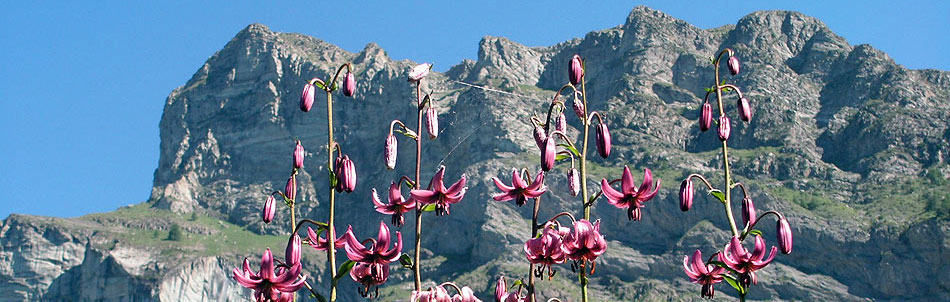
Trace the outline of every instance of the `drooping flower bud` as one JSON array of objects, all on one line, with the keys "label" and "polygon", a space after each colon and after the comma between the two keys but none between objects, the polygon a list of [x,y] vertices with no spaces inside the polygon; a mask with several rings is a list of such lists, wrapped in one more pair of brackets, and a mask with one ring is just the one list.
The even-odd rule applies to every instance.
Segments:
[{"label": "drooping flower bud", "polygon": [[262,219],[265,223],[269,223],[273,220],[276,210],[276,200],[272,194],[266,200],[262,212]]},{"label": "drooping flower bud", "polygon": [[742,201],[742,217],[744,225],[750,225],[755,224],[756,218],[756,212],[753,201],[749,197],[745,197]]},{"label": "drooping flower bud", "polygon": [[553,136],[548,136],[544,141],[541,148],[541,166],[543,171],[550,171],[553,167],[555,163],[556,151],[555,141]]},{"label": "drooping flower bud", "polygon": [[700,130],[704,132],[710,129],[712,124],[712,107],[708,102],[704,102],[703,106],[702,104],[701,115],[699,121]]},{"label": "drooping flower bud", "polygon": [[562,132],[562,133],[566,133],[566,129],[567,125],[566,118],[565,114],[562,112],[556,117],[555,130]]},{"label": "drooping flower bud", "polygon": [[352,97],[354,95],[356,88],[355,78],[353,74],[352,73],[348,71],[345,75],[343,81],[344,81],[343,90],[343,94],[348,97]]},{"label": "drooping flower bud", "polygon": [[535,140],[538,147],[541,148],[544,142],[547,137],[547,135],[545,132],[544,128],[538,125],[535,125],[533,135]]},{"label": "drooping flower bud", "polygon": [[606,123],[600,123],[596,128],[595,135],[597,148],[598,152],[601,157],[606,158],[609,156],[611,149],[611,138]]},{"label": "drooping flower bud", "polygon": [[300,169],[303,167],[305,151],[299,140],[298,141],[297,139],[296,144],[294,151],[293,159],[294,163],[294,168],[296,169]]},{"label": "drooping flower bud", "polygon": [[575,168],[571,168],[568,172],[567,176],[568,180],[568,184],[570,191],[571,196],[577,196],[580,191],[580,185],[579,172]]},{"label": "drooping flower bud", "polygon": [[292,266],[300,263],[301,255],[301,239],[297,234],[293,234],[290,239],[286,248],[285,253],[285,260],[288,265]]},{"label": "drooping flower bud", "polygon": [[732,75],[737,75],[740,71],[740,63],[737,57],[733,56],[731,56],[728,60],[727,62],[729,70]]},{"label": "drooping flower bud", "polygon": [[572,58],[570,62],[569,71],[569,80],[572,85],[578,85],[581,81],[584,75],[584,70],[582,60],[579,55],[575,54]]},{"label": "drooping flower bud", "polygon": [[687,211],[690,209],[693,202],[694,193],[693,190],[693,185],[689,178],[682,182],[680,189],[680,207],[683,212]]},{"label": "drooping flower bud", "polygon": [[357,180],[355,165],[348,155],[343,155],[343,157],[338,159],[337,169],[336,170],[338,181],[336,189],[338,192],[345,191],[348,193],[353,192],[356,186]]},{"label": "drooping flower bud", "polygon": [[313,84],[307,83],[303,89],[300,100],[300,109],[304,112],[308,112],[312,108],[314,101],[315,88]]},{"label": "drooping flower bud", "polygon": [[430,107],[425,111],[425,118],[426,126],[428,133],[430,139],[435,139],[438,135],[439,128],[438,121],[438,112],[434,108]]},{"label": "drooping flower bud", "polygon": [[739,113],[741,120],[746,121],[744,122],[749,122],[751,118],[751,110],[750,105],[748,99],[744,98],[741,98],[737,103],[737,105]]},{"label": "drooping flower bud", "polygon": [[384,151],[384,157],[387,169],[392,170],[395,168],[397,156],[397,141],[394,135],[390,134],[386,139]]},{"label": "drooping flower bud", "polygon": [[575,92],[573,102],[572,100],[573,106],[573,110],[578,118],[583,121],[586,119],[585,107],[583,101],[582,97],[583,97],[581,93],[578,91],[579,92]]},{"label": "drooping flower bud", "polygon": [[789,254],[792,252],[793,240],[792,233],[788,221],[782,216],[778,221],[777,225],[778,243],[780,251],[784,254]]},{"label": "drooping flower bud", "polygon": [[284,194],[287,199],[291,200],[295,200],[296,194],[296,182],[295,177],[291,176],[288,180],[286,184]]},{"label": "drooping flower bud", "polygon": [[428,63],[422,63],[412,68],[409,73],[408,78],[408,82],[415,82],[419,81],[427,76],[431,70],[432,64]]},{"label": "drooping flower bud", "polygon": [[730,119],[726,116],[724,115],[720,117],[719,121],[718,130],[718,134],[721,141],[725,141],[729,138],[731,130]]}]

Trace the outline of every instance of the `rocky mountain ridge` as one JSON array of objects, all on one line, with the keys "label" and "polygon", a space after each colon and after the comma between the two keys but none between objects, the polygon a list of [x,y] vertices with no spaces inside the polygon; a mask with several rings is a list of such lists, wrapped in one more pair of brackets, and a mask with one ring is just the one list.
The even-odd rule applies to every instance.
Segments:
[{"label": "rocky mountain ridge", "polygon": [[[497,275],[523,276],[525,267],[520,251],[530,210],[492,201],[490,176],[503,176],[515,166],[536,169],[537,155],[526,118],[539,111],[565,80],[568,59],[577,52],[587,59],[589,107],[607,113],[616,147],[609,160],[593,162],[591,184],[606,176],[617,177],[625,164],[634,169],[651,168],[664,184],[662,192],[647,207],[641,222],[628,222],[623,212],[603,203],[594,207],[610,245],[591,282],[595,301],[658,300],[699,300],[698,287],[687,282],[680,267],[681,257],[698,248],[708,252],[727,241],[719,206],[702,199],[685,215],[678,210],[675,186],[689,171],[711,176],[722,161],[715,155],[716,137],[700,133],[695,125],[704,88],[712,82],[708,57],[725,47],[736,49],[744,70],[734,81],[753,102],[753,121],[733,128],[734,170],[750,188],[758,208],[782,210],[790,218],[796,238],[795,252],[764,268],[752,300],[831,300],[850,301],[947,300],[950,287],[947,259],[950,205],[939,204],[949,188],[950,110],[950,72],[934,70],[907,70],[868,44],[853,46],[815,19],[795,12],[771,11],[753,13],[728,26],[704,30],[650,8],[636,7],[622,25],[548,47],[528,47],[498,36],[480,40],[478,58],[429,76],[425,90],[432,91],[443,129],[437,140],[424,142],[423,180],[430,178],[439,163],[446,165],[448,178],[468,175],[470,192],[446,217],[425,216],[425,277],[431,281],[453,279],[472,286],[486,299]],[[11,215],[0,227],[0,288],[10,292],[1,301],[53,300],[104,301],[169,301],[244,300],[250,296],[229,279],[229,270],[245,256],[255,259],[266,246],[278,251],[288,226],[280,211],[274,224],[259,222],[259,209],[267,191],[282,187],[288,175],[293,138],[300,139],[311,153],[300,177],[301,216],[323,219],[326,175],[320,162],[325,156],[325,105],[318,101],[309,114],[296,109],[301,85],[311,77],[325,78],[340,64],[353,61],[359,85],[355,99],[335,98],[337,138],[358,166],[359,189],[343,197],[339,220],[367,236],[383,216],[373,213],[368,191],[410,172],[413,154],[400,154],[396,171],[384,171],[380,154],[390,118],[413,122],[413,88],[405,83],[405,73],[415,62],[394,60],[372,42],[356,54],[309,36],[273,32],[258,23],[243,29],[167,99],[161,122],[161,154],[149,203],[110,213],[65,219]],[[547,197],[540,216],[577,207],[566,191],[563,166],[546,179],[554,193]],[[539,284],[540,295],[572,301],[571,273],[563,266],[555,279]],[[412,280],[409,272],[395,267],[389,284],[381,291],[381,301],[404,301]],[[308,273],[320,284],[325,281],[321,254],[306,250]],[[193,241],[178,243],[160,239],[172,224],[182,225]],[[355,286],[344,286],[341,301],[357,301]],[[487,86],[510,93],[473,89],[455,81]],[[254,241],[244,249],[231,248],[242,237]],[[412,240],[411,230],[403,227],[404,240]],[[774,242],[770,228],[763,227],[769,242]],[[718,300],[730,293],[723,285]],[[185,219],[190,212],[201,216],[195,220]]]}]

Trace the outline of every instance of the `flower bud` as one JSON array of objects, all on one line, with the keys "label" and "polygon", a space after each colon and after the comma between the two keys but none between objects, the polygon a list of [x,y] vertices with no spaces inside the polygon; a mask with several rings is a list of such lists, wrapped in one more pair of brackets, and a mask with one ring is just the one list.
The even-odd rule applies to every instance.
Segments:
[{"label": "flower bud", "polygon": [[777,225],[778,243],[780,251],[785,254],[790,254],[792,251],[793,239],[791,230],[789,224],[785,218],[781,217],[778,221]]},{"label": "flower bud", "polygon": [[423,63],[416,66],[411,69],[408,76],[408,82],[415,82],[419,81],[427,76],[431,70],[432,64],[427,63]]},{"label": "flower bud", "polygon": [[751,110],[750,105],[748,99],[744,98],[742,98],[738,101],[737,105],[739,113],[741,120],[746,121],[744,122],[749,122],[751,118]]},{"label": "flower bud", "polygon": [[303,89],[300,100],[300,109],[304,112],[308,112],[312,108],[314,101],[315,88],[313,84],[307,83]]},{"label": "flower bud", "polygon": [[397,141],[394,135],[390,134],[386,139],[384,151],[384,157],[387,169],[392,171],[395,167],[397,155]]},{"label": "flower bud", "polygon": [[573,104],[573,110],[578,118],[583,121],[586,120],[585,106],[584,105],[582,97],[583,97],[581,93],[579,92],[575,92],[574,98],[572,102]]},{"label": "flower bud", "polygon": [[719,121],[718,130],[718,134],[721,141],[725,141],[729,138],[731,130],[730,121],[728,117],[724,115],[720,117]]},{"label": "flower bud", "polygon": [[425,113],[426,126],[428,133],[430,139],[435,139],[438,135],[439,128],[438,123],[438,113],[433,107],[428,107]]},{"label": "flower bud", "polygon": [[276,210],[276,200],[272,194],[266,200],[262,212],[262,219],[265,223],[269,223],[273,220]]},{"label": "flower bud", "polygon": [[685,179],[681,184],[680,191],[680,207],[683,212],[687,211],[690,209],[693,202],[694,193],[693,190],[693,185],[689,179]]},{"label": "flower bud", "polygon": [[288,265],[292,266],[296,264],[300,263],[301,255],[301,239],[297,234],[293,234],[286,248],[285,253],[285,260]]},{"label": "flower bud", "polygon": [[297,169],[301,169],[303,166],[305,151],[299,140],[298,141],[297,139],[296,144],[294,151],[293,159],[294,163],[294,168]]},{"label": "flower bud", "polygon": [[611,139],[606,123],[600,123],[596,128],[595,135],[597,148],[598,152],[601,157],[606,158],[609,156],[611,149]]},{"label": "flower bud", "polygon": [[556,150],[555,141],[553,136],[548,136],[544,141],[541,148],[541,166],[543,171],[550,171],[554,167],[556,154]]},{"label": "flower bud", "polygon": [[555,129],[556,130],[566,134],[566,128],[567,124],[565,115],[562,111],[556,118]]},{"label": "flower bud", "polygon": [[572,85],[578,85],[581,81],[584,75],[584,70],[581,57],[579,55],[575,54],[572,58],[570,62],[569,71],[569,80]]},{"label": "flower bud", "polygon": [[711,105],[706,101],[702,106],[700,119],[699,120],[700,130],[704,132],[711,128],[712,120],[712,109]]},{"label": "flower bud", "polygon": [[348,97],[352,97],[354,95],[356,88],[355,79],[354,75],[350,72],[348,71],[345,75],[343,81],[344,81],[343,90],[343,94]]},{"label": "flower bud", "polygon": [[749,197],[745,197],[742,201],[742,217],[744,225],[750,225],[755,224],[756,218],[756,212],[753,201]]},{"label": "flower bud", "polygon": [[296,194],[296,181],[294,177],[293,176],[288,179],[288,180],[286,184],[284,194],[287,199],[291,200],[295,200]]},{"label": "flower bud", "polygon": [[337,192],[341,192],[344,190],[343,185],[343,165],[342,163],[343,159],[342,155],[338,155],[334,162],[334,166],[333,170],[336,180],[336,184],[334,188]]},{"label": "flower bud", "polygon": [[544,142],[547,137],[547,135],[545,132],[544,128],[538,125],[535,125],[533,135],[535,140],[538,147],[541,148]]},{"label": "flower bud", "polygon": [[737,57],[733,56],[732,56],[728,59],[727,64],[731,74],[733,75],[737,75],[740,71],[740,63]]},{"label": "flower bud", "polygon": [[577,196],[580,191],[580,185],[579,172],[575,168],[571,168],[568,172],[567,176],[568,180],[568,184],[570,191],[571,196]]},{"label": "flower bud", "polygon": [[337,172],[338,178],[338,186],[337,191],[345,191],[348,193],[353,192],[356,186],[357,180],[356,171],[354,162],[347,156],[349,155],[344,155],[340,161]]}]

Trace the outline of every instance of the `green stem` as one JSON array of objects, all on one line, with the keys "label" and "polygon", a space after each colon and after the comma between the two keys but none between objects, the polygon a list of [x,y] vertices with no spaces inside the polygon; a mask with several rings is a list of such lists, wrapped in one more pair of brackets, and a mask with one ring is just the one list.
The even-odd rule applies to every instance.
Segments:
[{"label": "green stem", "polygon": [[[296,200],[292,201],[291,202],[291,226],[292,232],[291,236],[296,236],[296,225],[295,208]],[[293,293],[292,294],[292,301],[296,301],[296,292],[295,292]],[[296,172],[296,168],[294,171],[294,175],[291,177],[295,177]],[[294,184],[296,184],[296,180],[294,180]]]},{"label": "green stem", "polygon": [[[535,200],[531,225],[531,239],[536,238],[538,234],[538,215],[541,197],[537,197]],[[529,262],[528,294],[528,302],[536,302],[535,293],[535,288],[534,284],[535,279],[534,270],[534,264]]]},{"label": "green stem", "polygon": [[[331,284],[330,293],[330,302],[336,302],[336,293],[337,281],[334,277],[336,270],[335,247],[335,229],[334,222],[335,200],[335,193],[334,188],[330,185],[329,192],[329,200],[328,237],[328,250],[329,270]],[[327,109],[328,131],[328,169],[333,169],[334,160],[333,156],[334,150],[332,102],[332,94],[327,91]]]},{"label": "green stem", "polygon": [[[421,220],[423,212],[421,203],[416,201],[415,246],[413,259],[414,286],[416,291],[421,291],[421,270],[420,266],[421,252],[421,240],[422,224]],[[415,189],[420,189],[421,152],[422,146],[422,126],[423,112],[421,92],[421,80],[417,82],[416,92],[417,96],[417,115],[416,156],[415,179]]]},{"label": "green stem", "polygon": [[[731,174],[728,157],[728,151],[727,140],[722,140],[722,156],[724,164],[724,177],[725,183],[724,187],[725,200],[724,205],[727,217],[734,237],[739,237],[739,234],[731,208],[731,182],[732,184]],[[725,50],[720,53],[715,62],[715,85],[717,100],[720,116],[724,116],[725,114],[722,98],[722,94],[720,82],[719,71],[720,60],[722,56],[726,51]]]},{"label": "green stem", "polygon": [[[590,221],[590,211],[591,205],[588,204],[587,178],[586,167],[589,131],[589,120],[586,113],[589,111],[587,99],[586,86],[586,75],[581,78],[581,87],[584,106],[584,117],[582,122],[584,130],[580,161],[580,176],[581,184],[582,200],[584,219]],[[582,268],[580,273],[582,302],[587,302],[587,284],[586,271]]]}]

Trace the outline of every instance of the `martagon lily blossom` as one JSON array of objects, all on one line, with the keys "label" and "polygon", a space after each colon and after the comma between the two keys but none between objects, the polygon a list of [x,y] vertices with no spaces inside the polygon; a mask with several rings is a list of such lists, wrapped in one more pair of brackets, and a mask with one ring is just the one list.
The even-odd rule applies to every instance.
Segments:
[{"label": "martagon lily blossom", "polygon": [[383,283],[387,280],[389,273],[389,263],[399,259],[402,248],[402,238],[400,232],[396,232],[397,241],[391,250],[389,247],[391,237],[389,228],[381,221],[377,240],[369,239],[373,244],[369,246],[364,246],[354,235],[351,226],[344,235],[345,244],[344,248],[348,259],[357,263],[352,269],[350,273],[352,280],[360,283],[365,287],[359,291],[365,296],[369,294],[370,287],[379,285]]},{"label": "martagon lily blossom", "polygon": [[[312,228],[308,227],[308,235],[309,245],[315,249],[319,251],[326,251],[329,245],[329,241],[327,235],[320,237]],[[334,244],[335,248],[338,249],[345,247],[345,236],[335,237]],[[335,236],[335,231],[330,231],[328,236]]]},{"label": "martagon lily blossom", "polygon": [[593,224],[586,219],[580,219],[575,222],[573,231],[565,236],[562,241],[563,243],[561,247],[566,256],[572,260],[577,261],[590,261],[592,262],[606,251],[607,245],[605,237],[599,233],[600,219]]},{"label": "martagon lily blossom", "polygon": [[[683,264],[684,270],[691,282],[702,285],[701,297],[706,298],[712,298],[715,292],[714,285],[723,280],[723,274],[727,269],[710,264],[705,264],[700,250],[696,250],[691,257],[684,256]],[[723,261],[722,255],[718,253],[714,256],[719,262]]]},{"label": "martagon lily blossom", "polygon": [[658,179],[651,193],[650,189],[653,177],[649,168],[645,169],[643,181],[638,190],[634,185],[634,180],[629,168],[625,166],[621,181],[621,192],[613,189],[607,179],[602,179],[602,187],[603,195],[608,199],[608,203],[622,209],[627,208],[628,216],[629,220],[639,221],[641,218],[640,208],[644,206],[643,203],[652,199],[658,192],[661,181]]},{"label": "martagon lily blossom", "polygon": [[757,279],[755,275],[755,271],[767,266],[773,259],[777,252],[777,248],[773,246],[769,254],[768,258],[765,258],[766,252],[765,243],[761,236],[756,235],[754,241],[754,248],[751,253],[741,245],[741,241],[737,237],[733,237],[729,244],[727,244],[722,254],[723,262],[730,268],[736,271],[739,275],[740,282],[747,286],[751,284],[757,284]]},{"label": "martagon lily blossom", "polygon": [[551,267],[552,265],[562,263],[566,260],[566,255],[561,248],[562,244],[562,239],[559,233],[557,226],[550,227],[546,225],[541,237],[529,239],[525,244],[523,249],[526,257],[530,263],[542,265],[538,270],[540,272],[543,268],[547,268],[549,277],[553,277],[554,273]]},{"label": "martagon lily blossom", "polygon": [[435,204],[436,208],[435,211],[438,216],[450,214],[449,207],[453,204],[458,202],[463,198],[467,188],[465,185],[467,177],[463,174],[458,181],[448,188],[444,186],[444,179],[445,167],[441,166],[430,182],[428,189],[424,190],[420,189],[410,191],[411,198],[425,205],[431,204]]},{"label": "martagon lily blossom", "polygon": [[287,268],[275,268],[273,256],[269,248],[262,255],[260,270],[256,273],[252,271],[246,258],[243,264],[243,268],[239,270],[238,268],[233,269],[233,277],[238,283],[244,287],[254,290],[254,297],[257,302],[287,302],[292,300],[293,294],[303,286],[306,279],[306,276],[299,276],[301,268],[299,262]]},{"label": "martagon lily blossom", "polygon": [[523,206],[528,198],[537,198],[547,191],[547,186],[543,184],[544,177],[544,173],[539,171],[534,181],[530,185],[526,183],[522,175],[516,170],[512,170],[512,186],[508,186],[496,177],[492,177],[492,180],[501,192],[492,196],[493,199],[497,201],[508,201],[514,199],[518,206]]},{"label": "martagon lily blossom", "polygon": [[395,182],[392,182],[388,192],[388,203],[382,203],[375,188],[372,191],[372,198],[376,211],[383,214],[392,215],[392,224],[398,227],[402,226],[404,223],[404,218],[403,214],[415,209],[416,203],[411,200],[407,200],[402,196],[399,184]]}]

